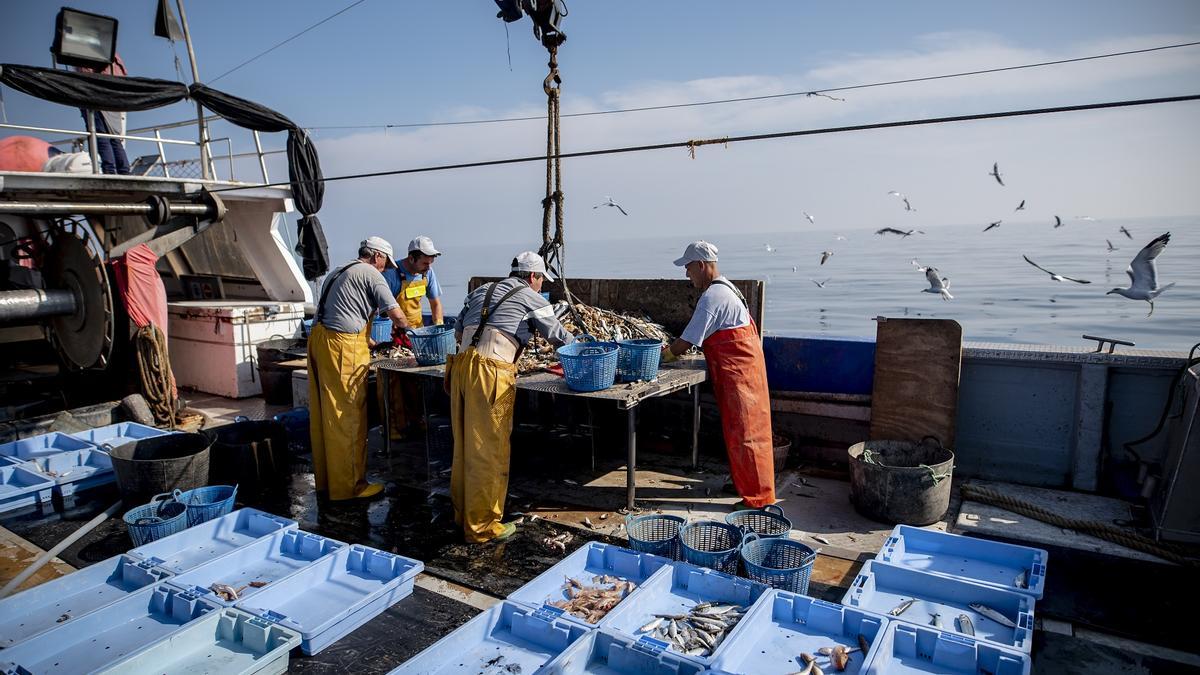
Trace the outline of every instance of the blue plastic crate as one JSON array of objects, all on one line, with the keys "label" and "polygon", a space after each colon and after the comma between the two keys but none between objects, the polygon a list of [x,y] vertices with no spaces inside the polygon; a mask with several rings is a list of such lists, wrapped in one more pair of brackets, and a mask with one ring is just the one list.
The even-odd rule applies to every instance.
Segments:
[{"label": "blue plastic crate", "polygon": [[[964,613],[971,621],[977,639],[989,641],[1027,653],[1031,650],[1035,600],[1027,595],[952,578],[931,575],[904,567],[871,560],[866,562],[842,600],[842,604],[881,613],[893,618],[889,612],[909,599],[914,600],[910,607],[894,619],[919,625],[932,625],[933,615],[937,614],[943,631],[958,632],[956,619]],[[1016,624],[1015,628],[1007,627],[983,616],[969,607],[970,603],[978,603],[996,610]]]},{"label": "blue plastic crate", "polygon": [[141,559],[154,560],[157,565],[176,574],[185,572],[199,565],[208,563],[264,537],[270,536],[280,531],[293,530],[298,526],[295,521],[250,508],[243,508],[227,515],[184,530],[176,534],[133,549],[128,553]]},{"label": "blue plastic crate", "polygon": [[456,630],[392,671],[389,675],[448,675],[452,674],[475,675],[482,672],[533,674],[549,661],[586,634],[587,630],[576,623],[563,619],[560,611],[549,608],[534,609],[506,600],[481,613]]},{"label": "blue plastic crate", "polygon": [[0,444],[0,455],[11,457],[24,461],[47,456],[62,452],[92,449],[97,449],[96,445],[60,432],[52,432],[33,437]]},{"label": "blue plastic crate", "polygon": [[738,635],[732,638],[713,668],[729,673],[764,675],[793,673],[804,668],[800,653],[806,653],[816,657],[818,666],[828,673],[837,672],[826,656],[819,655],[818,649],[840,645],[850,649],[860,649],[858,636],[862,635],[870,645],[867,654],[852,651],[845,672],[858,673],[872,657],[889,621],[880,614],[842,606],[786,591],[772,590],[743,620]]},{"label": "blue plastic crate", "polygon": [[168,434],[173,432],[133,422],[122,422],[72,434],[72,437],[100,446],[104,444],[115,446],[134,441]]},{"label": "blue plastic crate", "polygon": [[[1048,558],[1048,551],[1042,549],[1010,544],[898,524],[877,555],[877,560],[937,575],[964,579],[986,585],[1027,594],[1038,599],[1043,598]],[[1022,588],[1016,585],[1017,576],[1025,577],[1026,587]]]},{"label": "blue plastic crate", "polygon": [[[635,583],[639,587],[658,570],[671,562],[668,558],[596,542],[591,542],[578,549],[558,563],[508,596],[509,600],[534,608],[556,601],[569,599],[563,588],[566,578],[575,579],[585,586],[595,586],[594,576],[607,575]],[[564,617],[578,622],[589,629],[596,626],[584,618],[565,613]],[[637,589],[621,601],[636,603]]]},{"label": "blue plastic crate", "polygon": [[[264,583],[268,586],[345,547],[344,543],[300,530],[284,529],[264,537],[212,561],[198,566],[173,578],[170,583],[195,595],[224,606],[231,606],[238,602],[252,597],[263,589],[251,585],[252,582]],[[210,587],[214,584],[223,584],[237,590],[237,600],[227,600],[219,597]]]},{"label": "blue plastic crate", "polygon": [[632,638],[603,628],[591,632],[568,648],[546,665],[543,672],[559,675],[607,674],[616,675],[699,675],[706,672],[703,665],[669,651],[665,643],[648,637]]},{"label": "blue plastic crate", "polygon": [[901,622],[892,622],[887,628],[878,644],[872,646],[872,655],[864,672],[874,675],[916,673],[963,674],[989,673],[993,675],[1030,675],[1032,662],[1028,655],[954,633]]},{"label": "blue plastic crate", "polygon": [[382,317],[376,317],[371,324],[370,337],[374,342],[392,344],[392,335],[393,325],[390,318]]},{"label": "blue plastic crate", "polygon": [[110,458],[107,453],[94,448],[61,452],[34,458],[28,461],[28,467],[35,467],[41,473],[55,482],[54,492],[67,502],[76,492],[115,482],[115,475]]},{"label": "blue plastic crate", "polygon": [[192,621],[221,608],[206,601],[188,598],[163,583],[142,592],[138,592],[71,622],[33,637],[0,652],[0,661],[7,661],[6,674],[70,675],[89,673],[106,668],[144,648],[172,635]]},{"label": "blue plastic crate", "polygon": [[0,603],[0,648],[5,648],[58,626],[67,625],[92,612],[171,576],[169,572],[155,568],[152,563],[139,560],[127,555],[119,555],[5,598]]},{"label": "blue plastic crate", "polygon": [[287,670],[290,650],[300,643],[300,636],[293,631],[235,609],[225,609],[209,613],[168,637],[104,669],[100,673],[120,673],[124,675],[158,675],[162,673],[219,673],[223,675],[240,675],[282,673]]},{"label": "blue plastic crate", "polygon": [[345,547],[288,577],[265,587],[248,600],[236,603],[238,608],[279,624],[300,634],[302,638],[301,649],[305,654],[314,655],[411,594],[416,576],[425,568],[419,561],[360,545]]},{"label": "blue plastic crate", "polygon": [[50,478],[27,466],[25,462],[0,465],[0,513],[31,507],[50,508],[55,481]]},{"label": "blue plastic crate", "polygon": [[[731,604],[749,610],[770,590],[764,584],[681,562],[675,562],[665,566],[642,585],[635,602],[627,601],[618,605],[605,617],[600,626],[631,637],[642,637],[638,629],[652,620],[656,614],[687,614],[697,603]],[[688,657],[707,666],[720,656],[723,650],[735,634],[743,628],[744,619],[730,631],[712,654],[706,657]]]}]

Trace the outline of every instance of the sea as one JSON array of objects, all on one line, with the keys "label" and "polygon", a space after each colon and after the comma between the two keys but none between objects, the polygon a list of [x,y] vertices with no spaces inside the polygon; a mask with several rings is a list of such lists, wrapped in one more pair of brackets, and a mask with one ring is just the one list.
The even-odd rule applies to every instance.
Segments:
[{"label": "sea", "polygon": [[[1185,351],[1200,340],[1200,217],[1089,220],[1064,217],[1063,226],[1055,229],[1052,222],[1005,222],[989,232],[982,232],[987,223],[925,227],[907,237],[875,234],[873,229],[828,230],[797,226],[783,231],[752,233],[733,231],[639,239],[573,240],[568,223],[565,268],[569,278],[684,278],[683,270],[672,264],[690,240],[702,237],[718,246],[721,272],[733,279],[758,279],[766,281],[764,335],[874,338],[876,317],[917,317],[958,320],[968,341],[1094,347],[1084,333],[1135,342],[1137,348]],[[429,232],[443,253],[435,265],[449,314],[460,310],[469,277],[506,275],[511,258],[521,250],[536,249],[540,241],[484,245],[446,241]],[[1159,284],[1176,283],[1156,301],[1152,317],[1148,303],[1105,293],[1129,282],[1125,269],[1140,249],[1157,236],[1170,231],[1172,240],[1158,259]],[[951,301],[921,290],[930,286],[912,261],[937,268],[950,282]],[[1025,262],[1023,255],[1054,272],[1092,282],[1085,284],[1057,281]],[[825,250],[833,253],[823,265],[819,262]],[[1119,232],[1123,225],[1133,238]]]}]

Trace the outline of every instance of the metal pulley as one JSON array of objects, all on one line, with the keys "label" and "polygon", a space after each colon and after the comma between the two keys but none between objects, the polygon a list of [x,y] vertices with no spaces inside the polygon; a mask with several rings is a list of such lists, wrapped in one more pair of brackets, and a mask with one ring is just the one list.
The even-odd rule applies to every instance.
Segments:
[{"label": "metal pulley", "polygon": [[[42,270],[47,294],[59,301],[53,304],[61,312],[43,319],[47,329],[48,337],[68,367],[72,369],[102,368],[106,366],[112,353],[115,334],[114,308],[112,292],[104,262],[89,246],[81,225],[73,224],[69,227],[54,230]],[[64,301],[69,293],[71,302]]]}]

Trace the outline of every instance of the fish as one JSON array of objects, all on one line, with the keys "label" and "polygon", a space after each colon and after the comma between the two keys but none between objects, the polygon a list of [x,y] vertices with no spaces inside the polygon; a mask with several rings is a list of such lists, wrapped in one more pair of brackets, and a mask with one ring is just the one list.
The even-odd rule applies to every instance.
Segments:
[{"label": "fish", "polygon": [[970,603],[968,606],[977,613],[989,619],[1006,627],[1015,628],[1016,624],[999,611],[980,603]]},{"label": "fish", "polygon": [[70,613],[63,613],[56,621],[56,623],[61,623],[66,621],[70,619],[71,618],[69,614]]},{"label": "fish", "polygon": [[654,631],[664,620],[660,617],[654,619],[648,623],[639,628],[638,631],[642,633]]},{"label": "fish", "polygon": [[586,517],[583,519],[583,523],[590,528],[594,528],[595,527],[590,519]]},{"label": "fish", "polygon": [[864,635],[860,633],[857,637],[858,643],[863,654],[865,655],[869,650],[870,643],[869,642]]},{"label": "fish", "polygon": [[904,601],[888,612],[889,615],[894,616],[899,616],[909,609],[914,602],[913,598],[908,600]]},{"label": "fish", "polygon": [[833,648],[829,647],[823,647],[819,649],[818,648],[817,653],[824,656],[830,656],[833,652]]},{"label": "fish", "polygon": [[837,645],[833,650],[831,656],[831,661],[838,671],[844,671],[849,661],[849,654],[845,647],[841,645]]},{"label": "fish", "polygon": [[266,586],[270,582],[262,581],[251,581],[249,584],[250,587],[257,588],[261,588]]},{"label": "fish", "polygon": [[1028,582],[1029,570],[1022,570],[1014,579],[1014,586],[1021,589],[1025,589],[1028,588]]},{"label": "fish", "polygon": [[940,616],[940,614],[936,613],[931,613],[929,625],[930,625],[936,628],[941,628],[942,626]]},{"label": "fish", "polygon": [[789,675],[812,675],[813,671],[816,666],[814,657],[803,652],[800,656],[805,663],[805,667],[803,670],[792,673]]},{"label": "fish", "polygon": [[975,635],[974,627],[970,619],[970,617],[965,614],[960,614],[956,619],[959,631],[967,635],[971,636]]},{"label": "fish", "polygon": [[824,538],[819,536],[813,535],[811,538],[816,541],[825,545],[831,545],[830,541]]},{"label": "fish", "polygon": [[239,599],[238,591],[229,585],[218,583],[214,583],[208,588],[217,596],[227,601],[234,601]]}]

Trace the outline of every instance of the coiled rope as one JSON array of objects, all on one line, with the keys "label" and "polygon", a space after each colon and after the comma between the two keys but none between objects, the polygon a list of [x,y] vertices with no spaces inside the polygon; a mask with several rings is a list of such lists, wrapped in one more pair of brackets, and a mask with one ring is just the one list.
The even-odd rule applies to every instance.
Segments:
[{"label": "coiled rope", "polygon": [[174,430],[179,422],[176,413],[177,407],[177,396],[172,385],[174,380],[168,355],[165,337],[161,330],[152,323],[138,329],[135,340],[142,392],[155,419],[156,425]]}]

